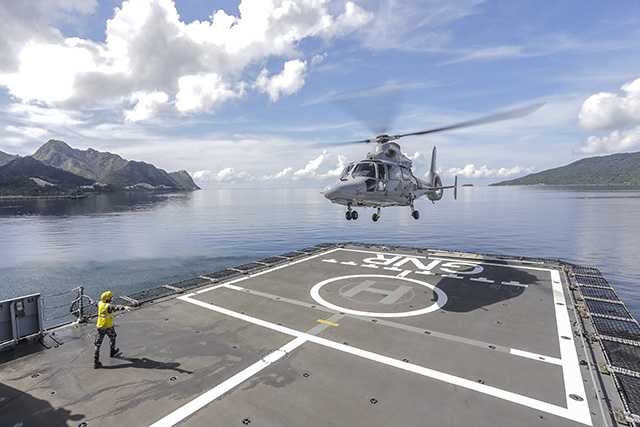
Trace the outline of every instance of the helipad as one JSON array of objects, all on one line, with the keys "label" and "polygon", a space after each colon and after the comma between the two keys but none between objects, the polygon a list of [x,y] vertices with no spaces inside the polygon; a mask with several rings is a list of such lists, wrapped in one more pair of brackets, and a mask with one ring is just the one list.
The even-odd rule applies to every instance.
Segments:
[{"label": "helipad", "polygon": [[543,426],[617,425],[616,410],[625,410],[612,376],[602,375],[599,365],[605,353],[587,341],[566,270],[558,263],[421,250],[342,245],[299,257],[226,280],[204,277],[201,287],[142,307],[117,318],[118,332],[125,358],[106,360],[106,369],[92,370],[92,325],[64,328],[55,334],[61,346],[26,356],[1,365],[3,382],[0,406],[0,425],[172,425],[331,426]]}]

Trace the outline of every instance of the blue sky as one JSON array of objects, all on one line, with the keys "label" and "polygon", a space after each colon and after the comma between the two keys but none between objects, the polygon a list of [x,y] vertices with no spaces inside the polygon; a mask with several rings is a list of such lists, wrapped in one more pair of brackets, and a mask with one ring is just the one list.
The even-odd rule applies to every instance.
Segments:
[{"label": "blue sky", "polygon": [[63,139],[74,147],[114,151],[128,158],[148,161],[169,170],[187,169],[207,185],[272,181],[284,186],[333,180],[344,161],[362,158],[369,146],[325,147],[321,143],[370,137],[372,131],[387,122],[390,131],[404,132],[437,126],[541,100],[546,104],[527,118],[448,133],[403,140],[403,148],[422,168],[431,145],[439,145],[439,166],[444,174],[495,180],[555,166],[589,155],[638,150],[640,143],[640,6],[637,1],[581,1],[545,2],[534,1],[424,0],[300,1],[114,0],[37,0],[27,6],[15,1],[0,5],[0,17],[8,29],[0,36],[0,151],[28,155],[49,138]]}]

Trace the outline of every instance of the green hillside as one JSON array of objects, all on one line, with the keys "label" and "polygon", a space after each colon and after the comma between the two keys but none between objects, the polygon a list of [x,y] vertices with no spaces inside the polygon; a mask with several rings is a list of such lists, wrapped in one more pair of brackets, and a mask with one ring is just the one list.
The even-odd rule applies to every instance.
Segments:
[{"label": "green hillside", "polygon": [[0,167],[0,195],[4,196],[17,195],[27,195],[31,196],[46,195],[63,195],[77,192],[81,186],[88,186],[93,184],[93,181],[87,179],[62,170],[46,165],[41,162],[30,157],[19,157]]},{"label": "green hillside", "polygon": [[516,185],[619,185],[640,186],[640,152],[634,153],[623,153],[582,159],[565,166],[530,174],[523,177],[491,184],[497,186]]},{"label": "green hillside", "polygon": [[80,150],[71,147],[63,141],[55,140],[50,140],[45,144],[41,146],[32,157],[48,165],[94,181],[110,185],[117,188],[135,187],[141,185],[151,188],[179,191],[190,191],[199,189],[186,171],[175,172],[171,174],[148,163],[136,161],[129,161],[115,154],[107,152],[101,152],[90,148],[86,150]]}]

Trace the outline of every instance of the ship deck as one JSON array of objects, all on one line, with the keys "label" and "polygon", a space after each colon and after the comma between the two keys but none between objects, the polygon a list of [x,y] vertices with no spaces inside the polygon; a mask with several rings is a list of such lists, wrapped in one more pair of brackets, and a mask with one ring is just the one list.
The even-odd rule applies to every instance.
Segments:
[{"label": "ship deck", "polygon": [[103,369],[93,370],[93,323],[62,327],[45,338],[46,350],[38,343],[17,348],[0,367],[0,425],[137,426],[235,426],[551,426],[616,425],[615,411],[624,407],[612,377],[600,373],[605,353],[587,339],[566,268],[557,263],[504,257],[496,258],[461,253],[351,245],[325,248],[245,275],[240,272],[227,278],[203,277],[200,286],[174,295],[160,297],[115,317],[121,357],[109,359],[107,339],[102,350]]}]

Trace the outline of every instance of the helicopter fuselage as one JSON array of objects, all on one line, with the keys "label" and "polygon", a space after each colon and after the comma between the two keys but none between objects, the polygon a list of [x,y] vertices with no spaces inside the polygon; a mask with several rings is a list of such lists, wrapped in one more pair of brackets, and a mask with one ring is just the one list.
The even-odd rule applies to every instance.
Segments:
[{"label": "helicopter fuselage", "polygon": [[345,167],[340,177],[339,182],[324,192],[324,196],[333,203],[347,206],[346,219],[358,219],[357,211],[351,211],[355,207],[369,207],[378,209],[373,217],[376,222],[380,216],[380,208],[395,206],[410,206],[414,218],[418,218],[419,214],[414,208],[414,201],[419,198],[425,196],[434,203],[442,198],[444,189],[456,187],[457,183],[452,186],[444,187],[435,167],[436,148],[433,149],[431,168],[424,179],[415,176],[412,171],[412,161],[402,153],[400,146],[396,143],[390,141],[378,144],[375,152],[368,154],[367,159],[351,163]]},{"label": "helicopter fuselage", "polygon": [[413,175],[411,169],[400,166],[396,164],[382,161],[364,160],[347,166],[339,182],[323,193],[327,199],[334,203],[354,207],[358,206],[374,208],[396,206],[411,206],[417,198],[427,195],[433,200],[438,200],[441,196],[443,190],[430,190],[431,185],[426,181]]}]

